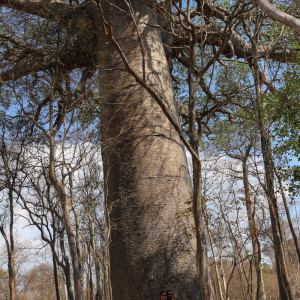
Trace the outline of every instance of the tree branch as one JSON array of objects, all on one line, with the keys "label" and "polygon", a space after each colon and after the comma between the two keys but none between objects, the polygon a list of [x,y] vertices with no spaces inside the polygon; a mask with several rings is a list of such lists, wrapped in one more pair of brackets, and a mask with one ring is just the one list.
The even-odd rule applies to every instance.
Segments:
[{"label": "tree branch", "polygon": [[[223,54],[233,57],[234,55],[238,58],[242,58],[247,59],[252,56],[252,46],[239,34],[233,30],[228,40],[228,45],[224,49]],[[224,29],[221,25],[217,24],[206,26],[199,28],[198,38],[198,42],[210,45],[219,46],[222,44],[222,39],[224,39]],[[286,62],[290,60],[293,55],[294,51],[299,51],[299,49],[293,49],[295,50],[285,48],[270,46],[258,45],[258,58],[269,58],[275,61],[282,62]],[[234,52],[230,55],[231,50]]]},{"label": "tree branch", "polygon": [[73,19],[84,18],[88,16],[83,9],[88,5],[75,7],[62,0],[50,0],[52,1],[44,0],[0,0],[0,5],[10,8],[16,9],[16,10],[28,13],[45,18],[46,19],[50,20],[67,25],[68,23],[72,22]]},{"label": "tree branch", "polygon": [[97,60],[89,51],[91,44],[86,47],[82,43],[80,48],[78,44],[68,45],[61,49],[53,52],[46,49],[36,49],[30,46],[24,46],[19,43],[18,48],[10,49],[4,53],[3,57],[6,61],[6,65],[10,67],[0,73],[0,83],[6,81],[15,80],[35,72],[47,70],[53,68],[57,68],[65,70],[71,70],[76,68],[93,66]]},{"label": "tree branch", "polygon": [[[293,16],[283,12],[271,4],[269,1],[265,0],[252,0],[252,3],[260,7],[268,16],[277,21],[293,29],[294,29],[298,36],[300,36],[300,20],[294,17]],[[294,2],[298,5],[299,5],[300,1],[298,0]]]}]

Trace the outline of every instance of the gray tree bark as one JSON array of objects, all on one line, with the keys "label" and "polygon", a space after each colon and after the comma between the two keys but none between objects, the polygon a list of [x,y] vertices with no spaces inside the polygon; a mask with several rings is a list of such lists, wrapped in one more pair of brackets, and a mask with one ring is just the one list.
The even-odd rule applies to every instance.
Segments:
[{"label": "gray tree bark", "polygon": [[[176,217],[178,212],[188,206],[184,203],[191,199],[191,184],[184,150],[178,134],[158,105],[145,89],[133,79],[131,75],[124,71],[124,65],[111,42],[100,40],[102,49],[99,61],[103,62],[99,69],[102,100],[101,113],[102,151],[108,204],[113,208],[110,214],[111,222],[111,237],[110,254],[112,291],[114,300],[147,299],[157,299],[160,289],[172,288],[179,299],[200,299],[199,287],[200,283],[197,273],[195,253],[193,248],[194,238],[185,219]],[[168,67],[159,31],[151,25],[157,25],[155,8],[152,1],[131,1],[132,7],[128,7],[124,1],[121,9],[108,5],[103,5],[104,15],[112,29],[112,33],[127,59],[130,66],[138,76],[160,96],[174,119],[179,122],[176,111]],[[120,6],[120,1],[111,1],[115,5]]]}]

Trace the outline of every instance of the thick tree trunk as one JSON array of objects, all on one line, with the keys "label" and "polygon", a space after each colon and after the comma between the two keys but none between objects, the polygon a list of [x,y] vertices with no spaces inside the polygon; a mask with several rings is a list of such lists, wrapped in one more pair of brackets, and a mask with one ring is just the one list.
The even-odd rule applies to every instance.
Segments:
[{"label": "thick tree trunk", "polygon": [[[191,199],[191,186],[184,149],[178,135],[160,108],[147,91],[126,72],[121,70],[124,66],[113,45],[107,41],[102,41],[100,62],[104,62],[100,67],[100,91],[103,96],[101,111],[102,151],[108,204],[111,208],[111,237],[110,254],[112,291],[114,300],[149,299],[157,299],[161,289],[172,288],[179,299],[200,299],[199,288],[200,281],[197,274],[195,250],[191,244],[195,244],[187,220],[176,216],[180,210],[187,208],[186,202]],[[135,25],[128,13],[129,9],[124,3],[122,10],[107,4],[103,6],[106,18],[112,28],[113,35],[123,51],[131,67],[163,100],[168,107],[171,115],[178,121],[168,68],[159,31],[151,25],[157,25],[156,12],[152,1],[131,1],[131,11],[135,18]],[[112,1],[113,4],[119,5],[121,1]]]}]

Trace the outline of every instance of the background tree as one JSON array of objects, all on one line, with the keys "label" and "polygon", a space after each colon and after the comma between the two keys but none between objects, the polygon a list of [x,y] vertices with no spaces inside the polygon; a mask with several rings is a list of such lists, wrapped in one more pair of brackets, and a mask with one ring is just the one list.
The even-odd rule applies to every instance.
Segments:
[{"label": "background tree", "polygon": [[[1,168],[2,170],[1,179],[2,203],[0,219],[0,231],[6,245],[10,295],[9,299],[13,300],[16,299],[16,276],[15,253],[15,240],[14,235],[15,219],[16,217],[15,212],[16,202],[23,187],[24,177],[22,174],[25,147],[26,139],[27,141],[26,131],[21,126],[25,124],[15,122],[11,122],[4,117],[1,117],[1,125],[2,129],[1,142]],[[18,144],[13,142],[18,139]]]}]

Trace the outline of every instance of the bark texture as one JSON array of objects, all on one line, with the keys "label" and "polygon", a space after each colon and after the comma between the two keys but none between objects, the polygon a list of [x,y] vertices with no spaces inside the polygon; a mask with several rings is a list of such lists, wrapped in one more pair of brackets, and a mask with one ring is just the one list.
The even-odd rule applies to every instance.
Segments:
[{"label": "bark texture", "polygon": [[[108,204],[111,208],[111,243],[110,247],[111,281],[114,300],[147,299],[157,299],[161,289],[172,288],[179,299],[200,299],[199,288],[200,281],[197,274],[195,253],[191,244],[194,243],[189,222],[184,218],[178,218],[177,213],[188,206],[184,203],[191,199],[191,186],[184,149],[177,134],[161,109],[145,89],[126,72],[121,70],[124,66],[114,46],[109,41],[99,40],[101,51],[100,61],[104,62],[100,67],[100,86],[102,97],[102,106],[101,111],[104,170]],[[155,8],[152,1],[131,1],[131,8],[125,4],[117,9],[114,5],[120,5],[120,1],[113,1],[111,5],[104,3],[103,8],[105,17],[111,26],[113,36],[119,44],[130,65],[143,81],[159,94],[173,117],[178,121],[168,67],[159,31],[151,25],[157,25]]]}]

